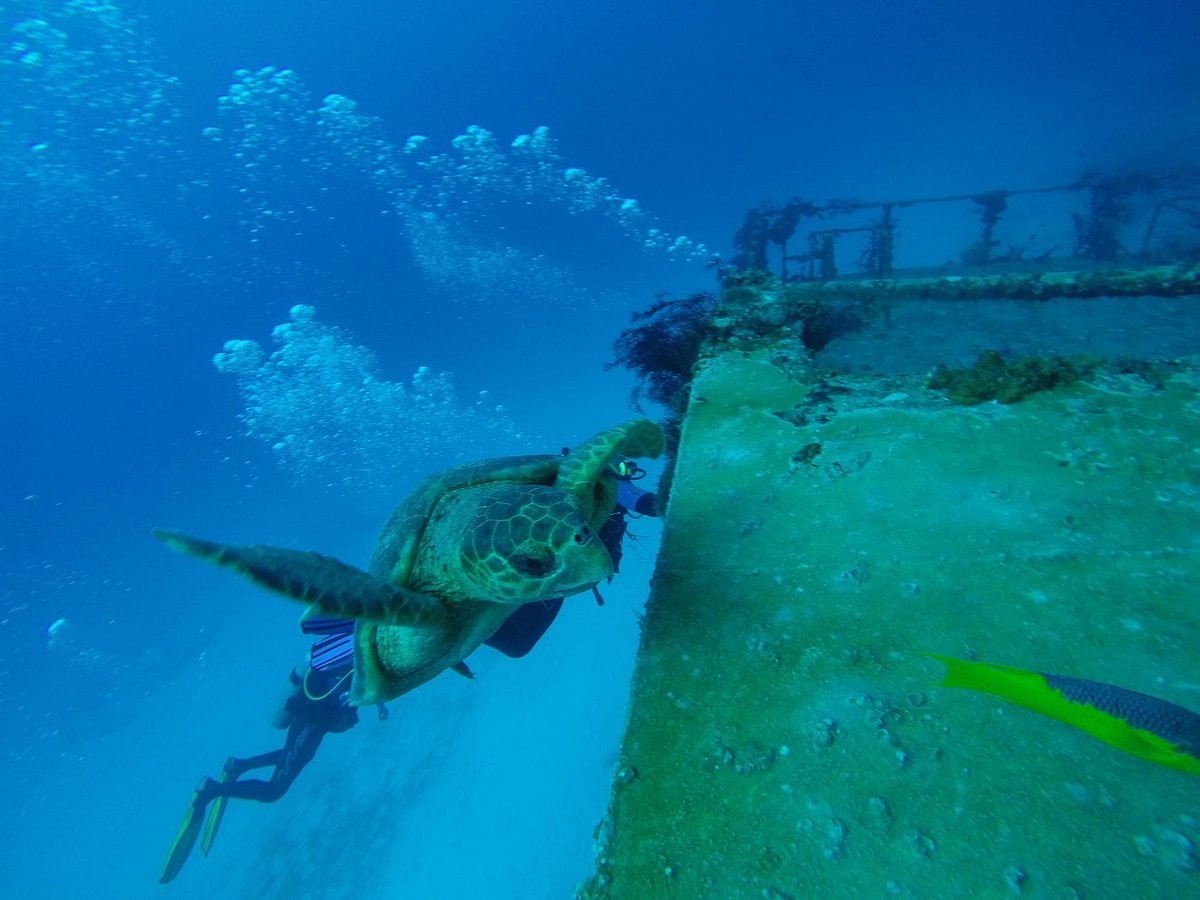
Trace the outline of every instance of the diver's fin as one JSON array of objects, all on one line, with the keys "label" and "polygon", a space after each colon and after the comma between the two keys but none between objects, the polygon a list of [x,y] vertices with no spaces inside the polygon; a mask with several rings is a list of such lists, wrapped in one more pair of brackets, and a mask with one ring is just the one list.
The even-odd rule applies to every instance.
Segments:
[{"label": "diver's fin", "polygon": [[200,792],[207,782],[205,778],[190,798],[182,821],[173,841],[160,874],[159,883],[164,884],[171,882],[178,874],[187,860],[195,844],[203,819],[204,804],[200,803]]},{"label": "diver's fin", "polygon": [[312,552],[258,545],[235,546],[198,539],[171,530],[157,529],[152,533],[173,549],[234,570],[262,586],[314,607],[327,616],[360,619],[388,625],[439,625],[446,613],[441,604],[432,597],[387,583],[359,569],[331,557]]},{"label": "diver's fin", "polygon": [[474,674],[466,664],[465,662],[460,661],[449,667],[455,672],[469,679],[474,679]]},{"label": "diver's fin", "polygon": [[[216,796],[212,802],[205,820],[200,842],[202,854],[207,857],[220,827],[229,797],[223,793]],[[236,780],[241,770],[238,766],[239,760],[229,756],[217,780],[220,784]]]},{"label": "diver's fin", "polygon": [[203,832],[200,845],[203,855],[207,858],[220,826],[228,800],[228,796],[219,796],[213,802],[205,819]]}]

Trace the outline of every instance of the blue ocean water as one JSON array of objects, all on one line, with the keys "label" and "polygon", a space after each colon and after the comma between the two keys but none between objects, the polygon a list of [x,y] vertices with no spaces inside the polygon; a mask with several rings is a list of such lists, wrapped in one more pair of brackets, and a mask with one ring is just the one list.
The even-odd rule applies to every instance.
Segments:
[{"label": "blue ocean water", "polygon": [[[0,506],[0,755],[9,834],[0,851],[13,896],[139,897],[150,893],[188,791],[232,753],[255,754],[279,742],[266,716],[305,647],[294,606],[161,548],[149,529],[166,525],[225,540],[310,547],[363,565],[383,519],[423,474],[476,456],[555,451],[629,417],[629,377],[603,368],[628,317],[657,296],[715,288],[709,255],[726,255],[746,209],[768,199],[923,196],[1074,182],[1083,172],[1162,171],[1194,162],[1200,123],[1195,4],[1048,3],[807,3],[333,2],[186,3],[14,0],[0,4],[0,348],[3,427]],[[570,605],[535,653],[517,662],[480,650],[475,683],[443,678],[393,704],[392,718],[332,737],[287,797],[275,806],[231,809],[214,855],[192,861],[170,890],[180,896],[563,897],[590,870],[590,831],[603,812],[655,543],[654,524],[638,523],[640,537],[605,606]],[[951,254],[938,221],[912,217],[903,236],[903,265],[935,265]],[[1065,242],[1071,196],[1058,197],[1024,223],[1045,249]]]}]

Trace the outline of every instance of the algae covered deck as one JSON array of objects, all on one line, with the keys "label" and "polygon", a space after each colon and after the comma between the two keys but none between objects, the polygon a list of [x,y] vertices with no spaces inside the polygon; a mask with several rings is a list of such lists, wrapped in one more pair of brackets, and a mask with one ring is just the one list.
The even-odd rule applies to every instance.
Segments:
[{"label": "algae covered deck", "polygon": [[784,341],[719,350],[703,362],[692,385],[659,561],[645,618],[623,749],[609,813],[598,829],[597,873],[581,893],[609,897],[1130,897],[1199,895],[1200,778],[1126,754],[1062,723],[974,691],[938,688],[944,668],[929,652],[1105,681],[1200,710],[1200,393],[1200,367],[1186,360],[1163,364],[1156,386],[1135,375],[1113,376],[1041,393],[1013,405],[954,406],[915,377],[866,374],[817,379]]}]

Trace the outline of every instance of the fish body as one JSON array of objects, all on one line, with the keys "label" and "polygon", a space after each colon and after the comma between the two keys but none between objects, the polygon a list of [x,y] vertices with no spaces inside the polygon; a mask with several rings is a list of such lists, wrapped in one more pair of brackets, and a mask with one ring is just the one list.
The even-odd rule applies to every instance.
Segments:
[{"label": "fish body", "polygon": [[925,654],[946,664],[947,674],[941,686],[971,689],[993,694],[1013,703],[1067,723],[1123,751],[1159,764],[1200,775],[1200,715],[1167,701],[1113,685],[1081,678],[1044,673],[991,663],[966,661],[936,654]]}]

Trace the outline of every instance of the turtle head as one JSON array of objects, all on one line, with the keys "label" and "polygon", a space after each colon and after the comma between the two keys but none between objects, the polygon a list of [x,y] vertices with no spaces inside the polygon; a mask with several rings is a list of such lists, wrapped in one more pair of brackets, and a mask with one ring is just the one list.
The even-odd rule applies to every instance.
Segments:
[{"label": "turtle head", "polygon": [[554,487],[512,484],[491,486],[463,532],[461,576],[469,595],[511,605],[572,595],[589,589],[612,574],[612,559],[596,531],[588,524],[574,496]]}]

